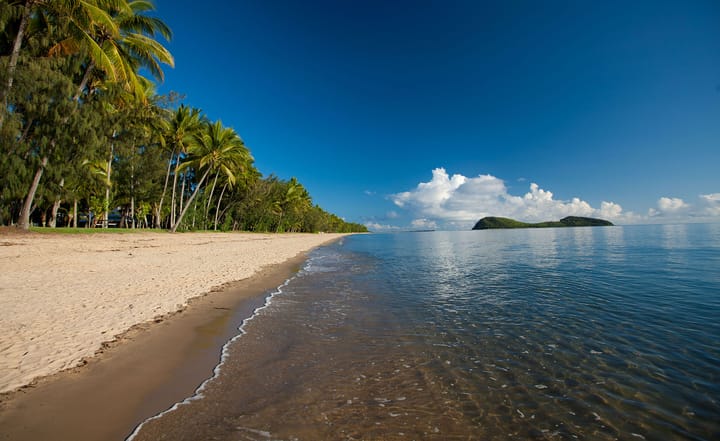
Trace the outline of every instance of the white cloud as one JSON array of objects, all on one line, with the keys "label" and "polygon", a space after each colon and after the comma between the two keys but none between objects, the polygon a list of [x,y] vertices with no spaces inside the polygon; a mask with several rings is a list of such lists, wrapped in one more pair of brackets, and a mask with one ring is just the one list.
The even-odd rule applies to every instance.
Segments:
[{"label": "white cloud", "polygon": [[411,228],[431,228],[466,229],[485,216],[508,217],[529,222],[556,220],[571,215],[603,218],[621,224],[667,222],[717,222],[720,218],[720,192],[699,195],[697,201],[690,203],[678,197],[660,197],[655,208],[650,208],[645,216],[624,210],[618,203],[603,200],[598,208],[577,197],[567,200],[557,200],[552,192],[542,188],[537,183],[531,183],[527,192],[521,195],[510,194],[503,180],[489,174],[467,177],[459,174],[449,175],[443,167],[432,170],[432,179],[428,182],[421,182],[412,190],[389,195],[389,199],[415,217]]},{"label": "white cloud", "polygon": [[413,190],[390,195],[390,199],[399,207],[410,210],[424,218],[449,223],[463,227],[473,223],[484,216],[494,216],[509,217],[525,221],[541,221],[557,219],[570,215],[583,216],[595,216],[618,221],[635,216],[630,213],[624,213],[621,206],[612,202],[603,202],[600,209],[595,209],[587,202],[577,198],[566,201],[555,199],[553,193],[543,189],[535,183],[531,184],[527,193],[522,196],[516,196],[509,193],[503,180],[491,175],[481,175],[471,178],[457,174],[450,176],[443,167],[432,171],[432,178],[430,182],[421,182]]},{"label": "white cloud", "polygon": [[412,227],[416,229],[433,229],[437,228],[437,222],[422,218],[424,219],[416,219],[411,222]]},{"label": "white cloud", "polygon": [[714,193],[712,194],[700,195],[700,198],[709,203],[720,203],[720,193]]},{"label": "white cloud", "polygon": [[606,218],[611,218],[615,219],[620,217],[622,213],[622,207],[618,204],[611,202],[602,201],[601,206],[599,212],[601,217]]},{"label": "white cloud", "polygon": [[658,199],[656,208],[650,208],[647,215],[655,222],[662,220],[662,222],[716,222],[720,216],[720,193],[711,193],[698,195],[698,201],[694,203],[689,203],[680,198],[674,197],[662,197]]},{"label": "white cloud", "polygon": [[720,216],[720,193],[714,193],[710,194],[700,195],[700,201],[701,211],[703,215],[714,217]]},{"label": "white cloud", "polygon": [[425,210],[433,210],[440,209],[441,205],[451,197],[455,190],[465,183],[466,179],[463,175],[453,175],[451,179],[443,168],[439,168],[432,170],[433,177],[430,182],[418,184],[415,191],[400,193],[390,196],[394,203],[400,207],[421,207]]},{"label": "white cloud", "polygon": [[395,211],[389,211],[386,213],[386,217],[389,219],[395,219],[399,217],[399,214]]},{"label": "white cloud", "polygon": [[370,231],[377,232],[383,232],[398,231],[402,229],[401,227],[392,225],[385,224],[381,224],[376,222],[365,222],[364,224]]},{"label": "white cloud", "polygon": [[683,200],[679,198],[661,197],[658,201],[657,205],[660,212],[663,213],[676,213],[684,209],[688,208],[688,206]]}]

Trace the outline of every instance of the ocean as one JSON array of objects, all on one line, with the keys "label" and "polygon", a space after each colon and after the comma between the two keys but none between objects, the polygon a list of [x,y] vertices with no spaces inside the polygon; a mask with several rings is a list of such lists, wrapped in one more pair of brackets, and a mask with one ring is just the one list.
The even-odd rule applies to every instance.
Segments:
[{"label": "ocean", "polygon": [[501,440],[505,439],[594,440],[720,440],[720,224],[611,227],[399,233],[350,236],[312,252],[304,268],[271,295],[266,306],[243,324],[242,333],[226,346],[222,363],[194,397],[146,423],[132,436],[136,440]]}]

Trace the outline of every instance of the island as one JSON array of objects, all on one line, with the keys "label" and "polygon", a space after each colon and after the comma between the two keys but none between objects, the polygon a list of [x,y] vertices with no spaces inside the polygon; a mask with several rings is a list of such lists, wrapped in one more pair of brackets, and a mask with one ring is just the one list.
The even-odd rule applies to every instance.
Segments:
[{"label": "island", "polygon": [[474,225],[473,230],[498,229],[536,228],[576,227],[597,226],[614,226],[614,224],[606,220],[593,218],[573,216],[569,216],[557,221],[552,221],[536,223],[528,223],[522,222],[512,219],[500,217],[485,217],[481,219]]}]

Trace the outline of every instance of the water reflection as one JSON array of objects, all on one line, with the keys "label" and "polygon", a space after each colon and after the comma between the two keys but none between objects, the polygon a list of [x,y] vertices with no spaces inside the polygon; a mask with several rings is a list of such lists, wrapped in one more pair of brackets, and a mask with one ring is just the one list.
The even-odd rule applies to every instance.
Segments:
[{"label": "water reflection", "polygon": [[559,230],[555,228],[549,228],[545,229],[529,229],[525,230],[525,236],[532,257],[531,261],[533,265],[539,268],[555,268],[558,264],[557,256],[558,252],[558,246],[557,239]]},{"label": "water reflection", "polygon": [[620,226],[601,228],[600,233],[604,240],[605,247],[605,251],[604,255],[608,262],[617,263],[622,263],[625,259],[625,254],[624,250],[626,245],[624,237],[624,228]]},{"label": "water reflection", "polygon": [[635,439],[716,439],[720,429],[720,348],[716,339],[720,332],[720,281],[717,277],[720,243],[697,239],[698,229],[685,230],[687,247],[673,247],[686,260],[685,266],[667,263],[667,237],[682,238],[671,228],[620,228],[463,232],[351,237],[344,245],[318,250],[308,272],[287,286],[287,292],[246,328],[248,334],[232,346],[231,361],[216,385],[208,388],[205,398],[179,410],[168,422],[154,421],[143,439],[222,439],[297,439],[304,440],[359,439],[579,439],[594,440]]},{"label": "water reflection", "polygon": [[688,246],[687,229],[688,225],[682,224],[678,224],[676,225],[661,225],[662,238],[664,247],[669,250],[680,248],[687,248]]}]

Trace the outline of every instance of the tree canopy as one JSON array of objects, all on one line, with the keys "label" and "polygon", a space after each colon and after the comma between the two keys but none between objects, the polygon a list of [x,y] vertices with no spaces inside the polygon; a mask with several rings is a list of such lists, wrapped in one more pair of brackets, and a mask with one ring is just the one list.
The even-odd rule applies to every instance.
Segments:
[{"label": "tree canopy", "polygon": [[367,231],[363,225],[347,222],[315,205],[307,189],[296,179],[283,180],[273,175],[265,176],[255,168],[253,156],[237,132],[218,121],[211,121],[198,109],[181,104],[179,94],[157,95],[154,83],[163,79],[163,69],[174,65],[173,57],[163,44],[173,36],[169,27],[154,15],[154,4],[147,0],[12,0],[0,3],[0,178],[0,225],[30,226],[151,227],[178,230],[234,230],[276,232],[348,232]]}]

